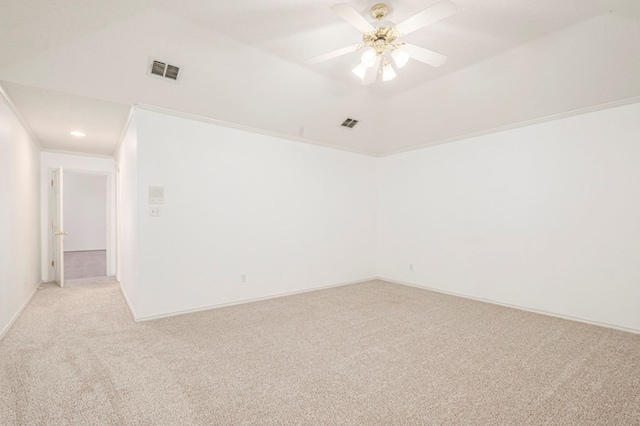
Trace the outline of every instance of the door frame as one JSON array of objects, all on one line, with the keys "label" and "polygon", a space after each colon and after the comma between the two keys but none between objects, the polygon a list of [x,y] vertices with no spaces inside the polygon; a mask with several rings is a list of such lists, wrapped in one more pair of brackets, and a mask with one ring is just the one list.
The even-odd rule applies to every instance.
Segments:
[{"label": "door frame", "polygon": [[60,287],[64,287],[64,235],[67,235],[64,231],[64,169],[62,166],[51,171],[50,176],[51,182],[49,202],[50,241],[51,259],[51,267],[52,281],[57,283]]},{"label": "door frame", "polygon": [[[117,274],[117,268],[116,223],[117,216],[116,212],[115,185],[115,170],[109,171],[84,169],[64,166],[63,175],[67,173],[71,173],[106,176],[106,210],[106,257],[106,273],[108,277],[115,277]],[[45,181],[47,184],[46,198],[47,208],[42,210],[47,214],[45,223],[49,225],[43,231],[43,236],[47,242],[47,253],[46,257],[47,267],[47,272],[44,276],[51,282],[54,278],[54,271],[51,266],[51,262],[53,254],[51,247],[54,237],[51,231],[51,211],[52,189],[50,183],[52,176],[52,172],[59,167],[50,165],[46,167],[46,177]]]}]

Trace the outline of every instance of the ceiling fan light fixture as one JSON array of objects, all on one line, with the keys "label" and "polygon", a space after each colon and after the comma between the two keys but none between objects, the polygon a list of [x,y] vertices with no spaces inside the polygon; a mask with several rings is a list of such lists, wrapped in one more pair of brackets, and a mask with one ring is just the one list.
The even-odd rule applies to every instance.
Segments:
[{"label": "ceiling fan light fixture", "polygon": [[362,44],[352,45],[306,60],[311,65],[353,52],[364,48],[360,63],[351,71],[362,80],[362,85],[369,85],[375,83],[380,75],[382,81],[389,81],[395,78],[398,70],[406,65],[410,58],[434,67],[442,65],[447,59],[445,55],[414,45],[396,40],[417,30],[446,18],[457,12],[456,5],[449,0],[440,0],[436,4],[424,10],[397,24],[390,21],[383,21],[389,10],[388,6],[382,3],[376,4],[371,8],[371,14],[376,21],[372,23],[349,4],[345,3],[336,3],[330,6],[330,10],[362,33]]},{"label": "ceiling fan light fixture", "polygon": [[372,67],[375,63],[376,56],[376,52],[372,49],[367,49],[363,54],[361,57],[361,63],[367,67]]},{"label": "ceiling fan light fixture", "polygon": [[394,61],[397,68],[402,68],[408,63],[409,59],[410,58],[408,53],[404,51],[400,50],[394,50],[391,55]]},{"label": "ceiling fan light fixture", "polygon": [[389,81],[395,78],[396,77],[396,73],[390,63],[386,63],[383,67],[382,78],[383,81]]},{"label": "ceiling fan light fixture", "polygon": [[361,63],[353,69],[352,72],[362,80],[364,79],[365,74],[368,67],[363,63]]}]

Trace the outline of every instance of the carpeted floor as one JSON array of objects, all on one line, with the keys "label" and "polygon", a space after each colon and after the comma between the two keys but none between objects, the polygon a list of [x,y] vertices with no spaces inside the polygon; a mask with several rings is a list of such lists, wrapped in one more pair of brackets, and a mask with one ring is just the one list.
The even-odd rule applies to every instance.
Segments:
[{"label": "carpeted floor", "polygon": [[469,424],[640,425],[640,336],[378,281],[370,282],[134,324],[116,283],[97,280],[74,282],[63,288],[45,284],[0,344],[0,425],[53,425],[118,425],[357,424],[362,425]]},{"label": "carpeted floor", "polygon": [[93,250],[89,251],[84,251],[64,252],[64,268],[65,280],[77,279],[95,277],[102,277],[106,276],[106,250]]}]

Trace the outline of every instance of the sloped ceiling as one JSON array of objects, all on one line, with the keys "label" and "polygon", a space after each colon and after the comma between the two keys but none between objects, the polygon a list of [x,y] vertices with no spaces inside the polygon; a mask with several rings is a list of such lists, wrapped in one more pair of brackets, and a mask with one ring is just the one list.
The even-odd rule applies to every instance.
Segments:
[{"label": "sloped ceiling", "polygon": [[[350,70],[359,62],[358,52],[313,66],[305,65],[305,59],[361,41],[359,33],[330,12],[331,1],[305,0],[258,1],[144,0],[140,1],[32,0],[9,0],[0,6],[0,79],[6,92],[47,149],[111,155],[131,105],[144,104],[277,133],[295,139],[376,155],[406,150],[595,107],[640,100],[640,3],[636,0],[482,0],[457,0],[458,14],[407,36],[406,41],[446,54],[450,59],[439,69],[412,60],[392,81],[362,87]],[[178,84],[146,76],[149,56],[181,66],[183,74]],[[438,1],[390,2],[389,20],[398,23]],[[348,2],[366,17],[373,1],[355,0]],[[81,127],[88,134],[84,141],[70,140],[69,131]],[[346,129],[339,126],[347,116],[361,121],[354,129]]]}]

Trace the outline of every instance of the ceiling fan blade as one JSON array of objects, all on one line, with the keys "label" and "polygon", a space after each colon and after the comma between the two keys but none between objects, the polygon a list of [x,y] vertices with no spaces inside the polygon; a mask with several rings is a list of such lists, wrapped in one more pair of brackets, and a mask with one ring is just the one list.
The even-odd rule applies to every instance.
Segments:
[{"label": "ceiling fan blade", "polygon": [[447,0],[443,0],[435,5],[409,18],[396,26],[396,29],[403,35],[405,35],[452,15],[456,13],[457,10],[455,5],[451,2]]},{"label": "ceiling fan blade", "polygon": [[362,81],[362,85],[367,85],[371,84],[375,82],[377,78],[380,66],[381,56],[377,55],[373,66],[368,68]]},{"label": "ceiling fan blade", "polygon": [[335,58],[342,55],[356,51],[359,47],[358,45],[354,45],[332,51],[316,57],[311,58],[306,61],[307,64],[312,65],[325,61]]},{"label": "ceiling fan blade", "polygon": [[352,7],[348,4],[344,3],[337,3],[330,7],[331,11],[337,15],[363,33],[373,31],[374,29],[373,25],[370,23]]},{"label": "ceiling fan blade", "polygon": [[441,54],[421,47],[409,44],[405,44],[399,49],[406,52],[411,58],[435,67],[438,67],[445,63],[447,59],[447,56]]}]

